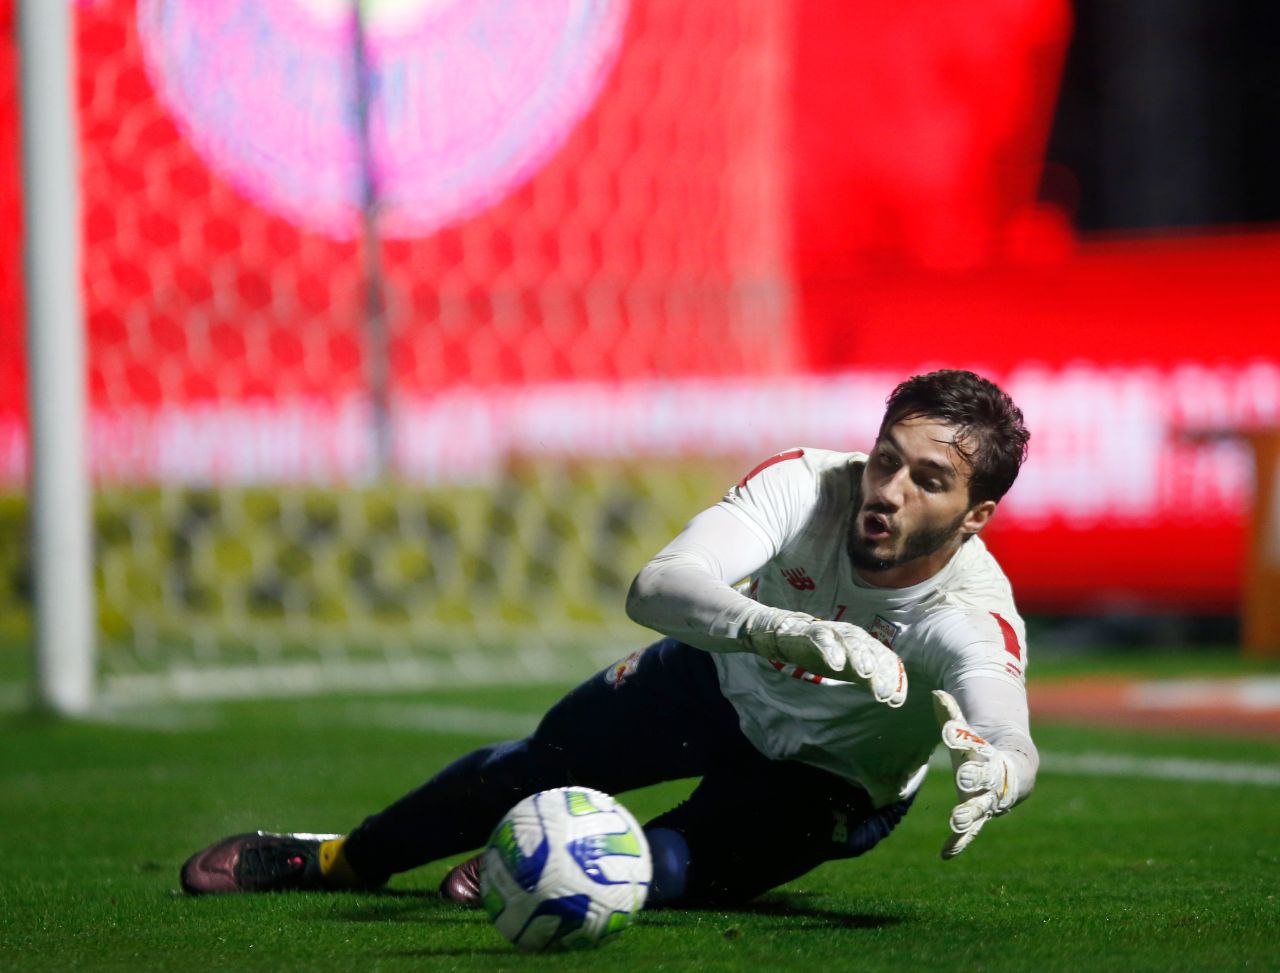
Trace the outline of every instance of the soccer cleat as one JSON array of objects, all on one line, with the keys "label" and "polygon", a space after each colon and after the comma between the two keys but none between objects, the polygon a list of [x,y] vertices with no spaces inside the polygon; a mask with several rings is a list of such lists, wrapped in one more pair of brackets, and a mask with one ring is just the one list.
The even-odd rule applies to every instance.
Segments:
[{"label": "soccer cleat", "polygon": [[482,904],[480,885],[480,867],[483,855],[476,855],[451,869],[442,880],[439,890],[442,897],[463,906],[478,907]]},{"label": "soccer cleat", "polygon": [[297,833],[279,834],[259,831],[228,837],[195,854],[183,865],[180,875],[182,888],[189,894],[326,890],[349,887],[354,884],[327,877],[321,865],[321,844],[339,839],[340,835]]}]

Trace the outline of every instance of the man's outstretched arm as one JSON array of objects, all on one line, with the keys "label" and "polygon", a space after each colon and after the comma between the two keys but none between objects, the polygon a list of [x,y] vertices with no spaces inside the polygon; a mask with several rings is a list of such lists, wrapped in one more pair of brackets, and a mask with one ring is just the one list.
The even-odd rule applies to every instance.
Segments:
[{"label": "man's outstretched arm", "polygon": [[627,597],[627,613],[636,622],[713,653],[751,651],[764,657],[791,663],[812,672],[867,685],[879,702],[901,707],[907,692],[906,675],[899,658],[860,628],[846,623],[822,621],[807,614],[763,605],[735,590],[731,584],[759,570],[773,555],[757,534],[730,512],[715,506],[700,514],[638,574]]},{"label": "man's outstretched arm", "polygon": [[955,857],[973,841],[989,819],[1006,813],[1032,793],[1040,759],[1029,732],[1024,688],[993,678],[976,677],[965,680],[955,688],[955,696],[943,690],[934,691],[934,708],[943,742],[950,756],[958,800],[949,818],[951,833],[941,850],[943,859]]},{"label": "man's outstretched arm", "polygon": [[734,589],[733,584],[759,570],[772,556],[758,536],[730,512],[714,506],[696,516],[682,532],[645,565],[634,580],[627,597],[626,611],[634,621],[697,647],[712,651],[744,651],[742,639],[748,618],[764,606]]}]

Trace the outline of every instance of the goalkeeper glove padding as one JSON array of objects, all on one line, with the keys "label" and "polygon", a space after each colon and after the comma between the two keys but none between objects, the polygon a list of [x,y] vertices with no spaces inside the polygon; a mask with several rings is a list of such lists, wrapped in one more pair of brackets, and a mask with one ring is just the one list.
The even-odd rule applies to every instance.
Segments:
[{"label": "goalkeeper glove padding", "polygon": [[744,642],[753,652],[768,659],[782,661],[826,677],[857,683],[868,688],[876,700],[894,708],[902,706],[907,696],[907,677],[900,658],[863,629],[849,623],[818,620],[805,613],[766,609],[752,615],[745,624]]},{"label": "goalkeeper glove padding", "polygon": [[943,859],[953,858],[969,845],[989,819],[1007,812],[1015,803],[1018,793],[1017,775],[1009,758],[975,732],[965,718],[954,698],[944,690],[934,690],[933,695],[934,712],[941,729],[942,741],[949,750],[959,802],[952,810],[949,823],[952,833],[944,844],[941,853]]}]

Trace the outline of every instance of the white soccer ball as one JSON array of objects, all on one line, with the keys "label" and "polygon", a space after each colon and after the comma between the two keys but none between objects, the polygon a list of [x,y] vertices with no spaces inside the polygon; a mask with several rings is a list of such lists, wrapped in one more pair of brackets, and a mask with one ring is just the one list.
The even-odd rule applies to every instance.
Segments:
[{"label": "white soccer ball", "polygon": [[652,861],[645,835],[633,815],[610,795],[584,787],[565,787],[544,791],[520,801],[498,824],[487,844],[480,869],[482,900],[496,928],[520,949],[528,951],[595,945],[617,935],[634,922],[644,903],[652,876]]}]

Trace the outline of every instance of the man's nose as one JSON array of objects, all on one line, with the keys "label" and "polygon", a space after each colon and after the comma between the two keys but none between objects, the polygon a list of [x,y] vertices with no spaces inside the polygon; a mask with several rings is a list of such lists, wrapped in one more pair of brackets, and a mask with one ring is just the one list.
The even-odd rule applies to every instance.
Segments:
[{"label": "man's nose", "polygon": [[899,469],[890,476],[880,481],[876,486],[872,499],[873,504],[889,508],[895,511],[901,507],[903,502],[907,471],[903,469]]}]

